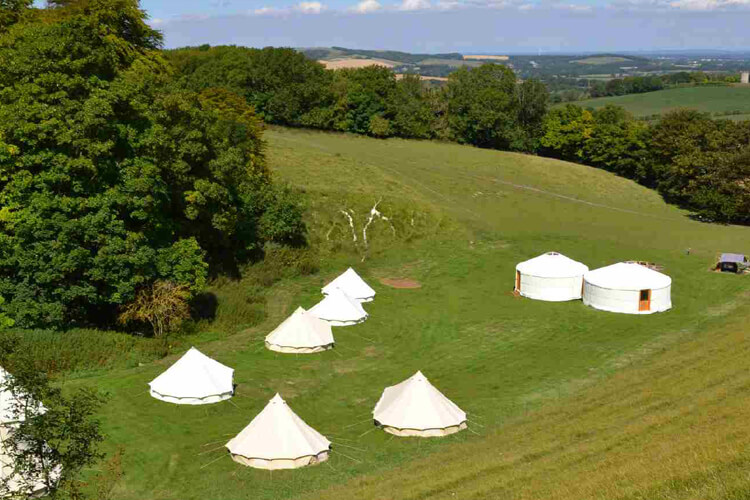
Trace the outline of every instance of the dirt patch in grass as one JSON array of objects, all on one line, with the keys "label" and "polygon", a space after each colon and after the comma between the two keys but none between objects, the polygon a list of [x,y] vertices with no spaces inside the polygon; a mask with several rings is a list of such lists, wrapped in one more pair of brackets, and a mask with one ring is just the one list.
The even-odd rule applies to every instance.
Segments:
[{"label": "dirt patch in grass", "polygon": [[421,283],[415,280],[407,278],[381,278],[379,281],[384,285],[394,288],[399,289],[418,289],[422,287]]}]

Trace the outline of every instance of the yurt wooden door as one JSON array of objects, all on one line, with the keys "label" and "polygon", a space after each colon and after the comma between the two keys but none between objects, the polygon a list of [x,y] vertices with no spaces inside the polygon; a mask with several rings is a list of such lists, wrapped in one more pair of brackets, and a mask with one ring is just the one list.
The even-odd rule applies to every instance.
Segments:
[{"label": "yurt wooden door", "polygon": [[515,291],[520,291],[521,279],[521,275],[520,271],[516,271],[515,284]]},{"label": "yurt wooden door", "polygon": [[644,311],[650,311],[651,305],[651,289],[647,290],[641,290],[640,293],[639,307],[639,311],[643,312]]}]

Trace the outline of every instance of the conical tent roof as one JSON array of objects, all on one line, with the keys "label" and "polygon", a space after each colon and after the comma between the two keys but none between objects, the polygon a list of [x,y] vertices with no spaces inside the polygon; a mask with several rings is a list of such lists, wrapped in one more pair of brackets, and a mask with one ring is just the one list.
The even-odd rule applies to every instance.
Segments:
[{"label": "conical tent roof", "polygon": [[152,396],[172,402],[183,404],[200,404],[214,402],[229,398],[233,393],[233,374],[234,370],[208,357],[192,346],[191,349],[176,362],[149,384]]},{"label": "conical tent roof", "polygon": [[332,345],[334,340],[330,324],[309,313],[303,307],[298,307],[296,311],[267,336],[265,340],[268,345],[294,349],[309,349],[320,348]]},{"label": "conical tent roof", "polygon": [[639,264],[630,262],[623,262],[594,270],[586,273],[584,277],[585,281],[600,288],[635,291],[647,289],[659,289],[669,287],[672,281],[670,277]]},{"label": "conical tent roof", "polygon": [[419,370],[415,375],[396,385],[386,388],[373,411],[374,420],[384,426],[400,429],[427,430],[432,429],[442,429],[459,426],[466,422],[466,413],[435,388]]},{"label": "conical tent roof", "polygon": [[363,321],[369,316],[360,303],[360,302],[352,298],[340,289],[333,287],[325,298],[309,310],[309,313],[336,326],[341,326],[355,324]]},{"label": "conical tent roof", "polygon": [[581,276],[589,270],[587,266],[556,252],[549,252],[532,259],[519,263],[516,267],[517,271],[527,275],[548,278],[563,278]]},{"label": "conical tent roof", "polygon": [[257,459],[265,461],[289,461],[310,456],[316,456],[329,450],[331,443],[324,436],[308,425],[297,415],[293,412],[279,394],[276,394],[259,414],[236,436],[227,443],[226,447],[232,455],[237,455],[250,459]]},{"label": "conical tent roof", "polygon": [[327,295],[337,287],[353,298],[363,302],[368,302],[372,300],[377,293],[358,275],[354,269],[350,267],[343,273],[322,289],[322,294]]}]

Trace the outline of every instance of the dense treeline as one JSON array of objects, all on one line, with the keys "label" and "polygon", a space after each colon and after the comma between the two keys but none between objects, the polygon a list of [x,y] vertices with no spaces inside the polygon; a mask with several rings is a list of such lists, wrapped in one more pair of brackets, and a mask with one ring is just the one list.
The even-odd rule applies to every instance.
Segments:
[{"label": "dense treeline", "polygon": [[157,283],[170,283],[188,299],[205,285],[209,272],[231,270],[262,249],[265,242],[295,243],[304,237],[300,210],[285,192],[275,187],[265,166],[260,122],[244,99],[222,90],[200,94],[172,84],[172,69],[161,55],[161,34],[148,26],[136,0],[57,0],[44,9],[34,9],[31,1],[20,0],[0,3],[0,220],[0,294],[6,301],[1,307],[21,327],[43,326],[60,327],[83,323],[110,324],[123,306],[144,295]]},{"label": "dense treeline", "polygon": [[550,111],[545,120],[545,134],[541,141],[541,153],[547,156],[578,162],[604,169],[632,179],[656,189],[669,201],[691,209],[700,217],[707,220],[750,224],[750,121],[738,122],[711,119],[710,115],[691,110],[679,110],[666,114],[656,123],[652,125],[636,120],[621,107],[609,106],[593,111],[570,104]]},{"label": "dense treeline", "polygon": [[612,79],[605,82],[601,81],[592,81],[589,88],[589,94],[591,98],[643,93],[661,90],[671,86],[688,85],[703,85],[707,84],[722,85],[740,81],[738,76],[722,73],[708,73],[697,71],[693,72],[679,72],[662,75],[636,76]]},{"label": "dense treeline", "polygon": [[532,152],[538,145],[543,117],[547,109],[548,93],[542,84],[533,80],[519,83],[511,70],[501,65],[486,65],[473,69],[462,68],[452,74],[444,87],[435,89],[426,88],[415,74],[398,78],[389,69],[377,66],[329,71],[293,49],[225,47],[204,46],[166,52],[167,57],[177,70],[175,80],[180,87],[198,92],[217,87],[225,88],[244,97],[262,119],[269,123],[291,126],[300,126],[370,135],[376,137],[397,137],[452,140],[479,146]]},{"label": "dense treeline", "polygon": [[[534,80],[519,82],[513,72],[501,65],[488,64],[473,69],[463,68],[453,73],[442,88],[427,88],[415,75],[397,79],[389,69],[376,67],[330,71],[290,49],[253,49],[209,46],[168,52],[168,57],[176,67],[178,85],[199,92],[219,86],[244,96],[266,122],[366,134],[370,136],[452,140],[481,147],[535,153],[603,168],[659,190],[667,199],[691,209],[707,220],[750,223],[750,174],[748,170],[750,122],[714,121],[706,115],[690,111],[673,112],[652,125],[634,119],[622,108],[610,106],[594,111],[572,105],[547,111],[549,92],[543,84]],[[667,85],[708,83],[712,78],[721,81],[732,75],[711,75],[699,72],[681,72],[657,77],[631,77],[610,82],[604,90],[615,94],[656,90]]]}]

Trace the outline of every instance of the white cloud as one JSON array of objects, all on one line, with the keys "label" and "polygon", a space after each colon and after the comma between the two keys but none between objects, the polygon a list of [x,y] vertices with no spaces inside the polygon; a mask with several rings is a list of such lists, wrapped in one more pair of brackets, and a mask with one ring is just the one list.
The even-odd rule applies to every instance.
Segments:
[{"label": "white cloud", "polygon": [[252,11],[252,14],[260,16],[269,15],[277,15],[287,12],[283,10],[272,7],[263,7]]},{"label": "white cloud", "polygon": [[310,2],[300,2],[295,8],[296,11],[308,14],[319,14],[327,8],[320,2],[312,1]]},{"label": "white cloud", "polygon": [[403,0],[401,5],[398,9],[405,11],[409,11],[422,10],[431,8],[431,4],[429,0]]},{"label": "white cloud", "polygon": [[363,0],[349,10],[353,12],[360,13],[364,14],[374,12],[380,10],[383,6],[376,0]]},{"label": "white cloud", "polygon": [[674,8],[697,11],[706,11],[723,9],[729,7],[735,7],[750,6],[750,0],[675,0],[670,2],[669,1],[669,6]]}]

